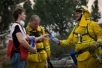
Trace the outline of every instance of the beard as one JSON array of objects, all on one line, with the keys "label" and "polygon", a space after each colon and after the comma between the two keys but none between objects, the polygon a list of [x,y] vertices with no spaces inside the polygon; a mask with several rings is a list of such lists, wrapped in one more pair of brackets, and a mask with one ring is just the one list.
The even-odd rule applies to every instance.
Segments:
[{"label": "beard", "polygon": [[76,20],[76,21],[80,21],[82,17],[82,14],[79,18],[77,15]]}]

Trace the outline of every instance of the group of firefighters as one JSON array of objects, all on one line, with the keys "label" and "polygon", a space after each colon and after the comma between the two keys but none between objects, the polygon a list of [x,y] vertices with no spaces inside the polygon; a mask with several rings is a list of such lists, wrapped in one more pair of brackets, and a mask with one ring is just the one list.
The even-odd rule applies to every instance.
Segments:
[{"label": "group of firefighters", "polygon": [[[9,57],[12,64],[12,68],[47,68],[46,63],[47,59],[49,59],[51,54],[49,40],[51,40],[59,46],[70,46],[74,44],[75,46],[75,54],[74,54],[77,60],[76,67],[79,68],[102,68],[102,28],[95,22],[90,19],[90,15],[91,15],[86,6],[80,5],[82,6],[77,6],[75,10],[74,10],[76,18],[76,24],[68,38],[65,40],[60,40],[50,35],[45,32],[44,28],[39,25],[41,20],[39,16],[37,15],[32,15],[28,24],[26,27],[26,29],[22,26],[24,26],[24,22],[21,21],[24,21],[26,16],[25,14],[25,10],[21,8],[19,8],[15,9],[13,13],[13,17],[15,21],[11,28],[10,35],[9,43],[8,45],[7,56]],[[33,39],[33,44],[32,42]]]}]

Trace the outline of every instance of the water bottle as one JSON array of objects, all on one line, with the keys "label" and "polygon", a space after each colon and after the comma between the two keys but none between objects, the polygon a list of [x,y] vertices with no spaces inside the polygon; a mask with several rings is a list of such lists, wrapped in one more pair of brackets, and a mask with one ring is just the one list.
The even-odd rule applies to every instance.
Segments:
[{"label": "water bottle", "polygon": [[58,39],[51,35],[50,34],[50,39],[57,44],[59,44],[59,40]]},{"label": "water bottle", "polygon": [[34,49],[35,45],[35,39],[34,41],[35,37],[34,36],[30,36],[30,43],[31,47],[33,47]]}]

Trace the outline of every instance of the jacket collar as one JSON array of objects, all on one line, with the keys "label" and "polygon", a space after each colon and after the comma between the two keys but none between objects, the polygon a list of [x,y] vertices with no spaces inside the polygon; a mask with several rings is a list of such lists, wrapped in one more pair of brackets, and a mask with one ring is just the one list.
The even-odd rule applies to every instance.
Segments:
[{"label": "jacket collar", "polygon": [[32,29],[28,24],[26,28],[28,29],[28,31],[38,30],[36,31],[41,31],[40,25],[39,27],[38,25],[37,29]]},{"label": "jacket collar", "polygon": [[80,26],[87,26],[88,23],[90,23],[90,18],[86,18],[84,14],[83,15],[81,19],[78,24]]}]

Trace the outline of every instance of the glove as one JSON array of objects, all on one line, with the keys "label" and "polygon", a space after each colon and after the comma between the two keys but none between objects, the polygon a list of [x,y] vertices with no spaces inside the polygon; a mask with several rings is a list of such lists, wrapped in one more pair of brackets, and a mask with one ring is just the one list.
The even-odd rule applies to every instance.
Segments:
[{"label": "glove", "polygon": [[60,42],[58,39],[51,35],[50,34],[50,39],[57,44],[61,43]]},{"label": "glove", "polygon": [[99,43],[97,41],[95,44],[88,46],[88,50],[89,52],[93,52],[99,47],[100,47]]},{"label": "glove", "polygon": [[76,56],[77,53],[74,51],[70,53],[70,55],[72,58],[75,64],[77,65],[77,61]]},{"label": "glove", "polygon": [[100,47],[99,43],[96,42],[95,44],[89,46],[88,49],[89,53],[92,55],[95,60],[99,60],[99,58],[97,54],[96,55],[95,50],[99,47]]}]

